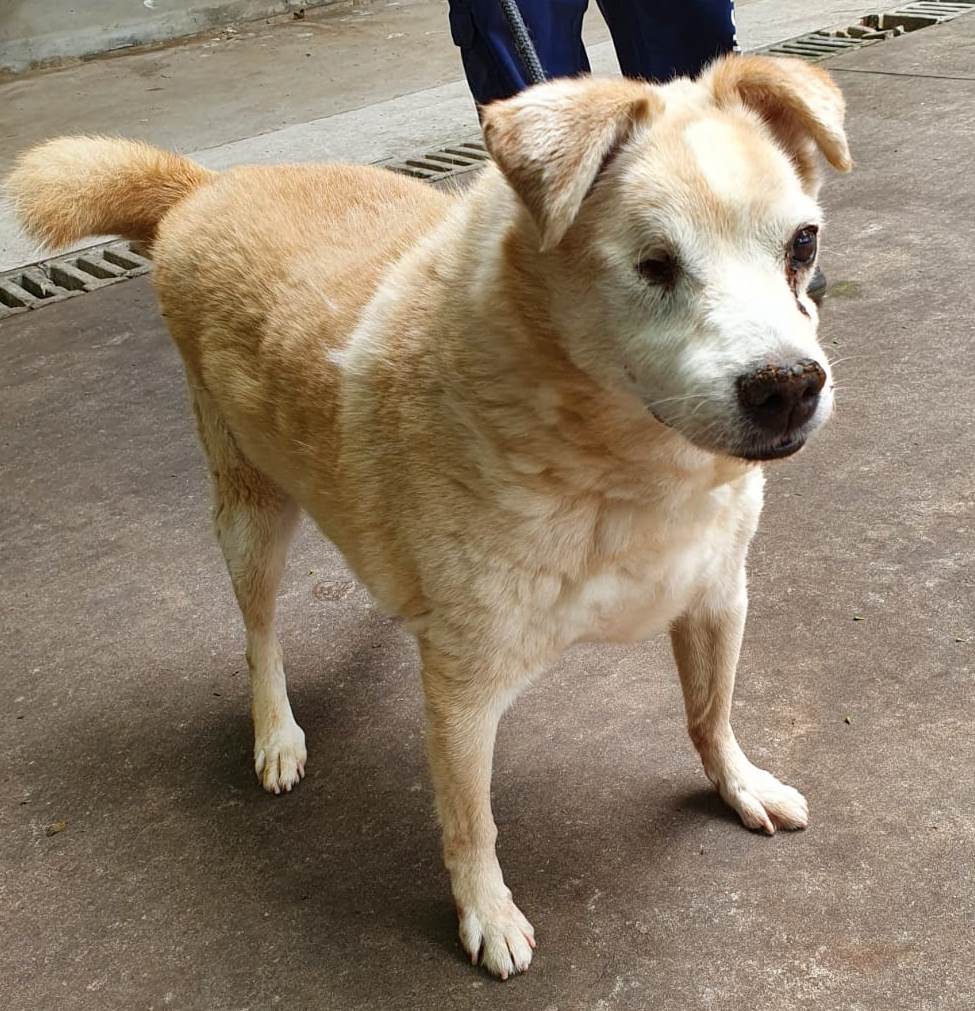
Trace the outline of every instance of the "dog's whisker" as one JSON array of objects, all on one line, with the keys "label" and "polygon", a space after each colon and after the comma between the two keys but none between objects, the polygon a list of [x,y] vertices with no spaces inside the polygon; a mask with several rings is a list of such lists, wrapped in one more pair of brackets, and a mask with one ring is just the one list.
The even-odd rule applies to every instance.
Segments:
[{"label": "dog's whisker", "polygon": [[879,357],[879,355],[859,354],[852,355],[847,355],[834,360],[830,360],[827,355],[827,360],[831,368],[834,368],[843,363],[853,360],[864,358]]},{"label": "dog's whisker", "polygon": [[689,417],[692,420],[698,413],[708,402],[706,399],[702,399],[700,403],[693,409]]},{"label": "dog's whisker", "polygon": [[698,399],[704,400],[708,396],[705,394],[691,394],[687,395],[669,397],[646,403],[649,408],[655,408],[663,404]]}]

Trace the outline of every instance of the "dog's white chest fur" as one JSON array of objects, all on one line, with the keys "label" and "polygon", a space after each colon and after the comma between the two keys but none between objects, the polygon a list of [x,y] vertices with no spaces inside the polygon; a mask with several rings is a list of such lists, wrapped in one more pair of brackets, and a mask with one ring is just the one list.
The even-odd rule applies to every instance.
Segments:
[{"label": "dog's white chest fur", "polygon": [[483,549],[471,575],[473,597],[494,602],[487,620],[493,642],[532,641],[552,656],[574,643],[593,641],[637,642],[665,629],[704,592],[733,595],[745,551],[761,510],[763,479],[757,468],[728,483],[675,486],[671,495],[661,492],[646,501],[579,502],[574,508],[544,509],[537,498],[531,503],[537,516],[484,532]]},{"label": "dog's white chest fur", "polygon": [[664,628],[684,610],[696,587],[701,584],[703,574],[714,567],[719,544],[707,538],[700,544],[646,558],[634,558],[631,562],[606,565],[572,588],[564,604],[558,611],[558,620],[565,623],[567,636],[573,641],[607,641],[626,642],[644,639]]},{"label": "dog's white chest fur", "polygon": [[[676,503],[666,502],[644,512],[634,507],[620,508],[598,526],[594,534],[592,561],[583,577],[566,583],[550,617],[562,626],[562,636],[571,641],[636,641],[664,629],[683,612],[702,588],[734,577],[744,534],[746,543],[761,505],[761,477],[744,480],[740,486],[724,486],[705,492],[675,508]],[[741,530],[743,516],[750,517]]]}]

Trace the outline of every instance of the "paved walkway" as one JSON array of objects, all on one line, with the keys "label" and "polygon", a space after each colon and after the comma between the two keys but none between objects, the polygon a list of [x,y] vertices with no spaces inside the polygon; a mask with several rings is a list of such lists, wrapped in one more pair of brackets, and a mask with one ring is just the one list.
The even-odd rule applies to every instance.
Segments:
[{"label": "paved walkway", "polygon": [[415,651],[400,629],[376,615],[332,551],[306,529],[294,549],[281,608],[295,710],[309,737],[309,776],[293,796],[269,798],[254,783],[239,618],[208,526],[206,477],[186,407],[180,368],[143,277],[0,324],[0,535],[3,734],[0,744],[0,1006],[13,1011],[137,1008],[586,1011],[602,1010],[966,1011],[974,1005],[975,712],[975,510],[973,349],[975,15],[833,61],[847,94],[857,173],[829,182],[826,266],[835,287],[824,314],[824,340],[839,360],[839,414],[800,458],[771,468],[768,508],[751,559],[752,605],[736,703],[736,724],[749,753],[807,793],[813,818],[807,832],[768,839],[745,832],[709,790],[685,736],[677,679],[663,639],[631,648],[589,647],[573,653],[517,705],[501,729],[494,788],[503,859],[513,888],[538,929],[540,947],[529,974],[500,985],[466,966],[457,943],[424,765]]}]

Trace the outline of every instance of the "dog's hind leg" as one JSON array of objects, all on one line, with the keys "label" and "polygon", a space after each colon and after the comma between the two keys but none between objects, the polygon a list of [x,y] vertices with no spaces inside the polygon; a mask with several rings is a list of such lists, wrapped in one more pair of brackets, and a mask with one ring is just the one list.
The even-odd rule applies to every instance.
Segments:
[{"label": "dog's hind leg", "polygon": [[254,756],[256,773],[265,789],[276,794],[290,791],[302,778],[307,757],[304,734],[294,718],[288,698],[282,652],[274,628],[276,596],[298,514],[295,502],[244,458],[219,414],[203,390],[192,390],[200,435],[209,461],[214,497],[214,526],[229,572],[246,629],[246,653],[250,676],[255,743]]}]

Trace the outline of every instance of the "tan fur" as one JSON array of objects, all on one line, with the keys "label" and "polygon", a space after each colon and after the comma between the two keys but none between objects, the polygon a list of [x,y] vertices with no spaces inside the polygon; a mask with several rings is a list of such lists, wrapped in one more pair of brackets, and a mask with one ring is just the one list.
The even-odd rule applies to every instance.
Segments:
[{"label": "tan fur", "polygon": [[704,84],[710,88],[720,107],[739,102],[761,114],[780,142],[796,163],[797,169],[807,186],[813,186],[817,177],[813,151],[817,146],[833,167],[841,171],[849,171],[853,166],[843,127],[845,104],[841,93],[825,70],[797,58],[770,59],[758,56],[744,56],[738,59],[718,61],[704,77]]},{"label": "tan fur", "polygon": [[26,231],[50,247],[66,245],[93,234],[123,234],[132,239],[150,241],[155,237],[156,227],[164,212],[215,175],[189,160],[138,141],[92,136],[58,138],[34,147],[19,158],[7,181],[7,189]]},{"label": "tan fur", "polygon": [[[761,468],[710,446],[716,421],[696,431],[697,409],[661,422],[675,396],[644,402],[627,385],[639,370],[656,379],[654,354],[620,360],[651,337],[637,326],[629,346],[618,343],[649,298],[633,265],[660,236],[639,233],[648,206],[699,254],[698,276],[720,252],[712,282],[675,309],[712,321],[727,307],[733,341],[759,346],[781,331],[781,347],[815,348],[815,322],[779,273],[789,231],[767,243],[770,228],[794,229],[816,210],[780,145],[818,143],[841,168],[848,163],[836,90],[817,74],[751,59],[718,63],[702,83],[655,88],[632,82],[554,82],[486,110],[486,137],[498,161],[465,197],[448,196],[377,169],[319,165],[237,169],[217,175],[144,145],[94,138],[55,140],[23,155],[9,184],[28,230],[47,241],[70,241],[91,230],[154,239],[155,281],[163,313],[183,360],[215,491],[215,523],[246,626],[254,705],[255,767],[267,790],[291,790],[304,772],[305,740],[288,703],[281,650],[273,629],[275,596],[298,507],[309,513],[386,610],[401,617],[417,637],[422,658],[431,766],[462,942],[470,954],[502,978],[527,967],[534,944],[533,929],[512,901],[495,854],[489,782],[499,716],[521,688],[576,641],[634,640],[671,626],[691,732],[709,777],[750,828],[801,827],[807,818],[803,797],[746,760],[730,727],[731,696],[746,607],[744,559],[762,504]],[[744,295],[727,278],[743,278]]]},{"label": "tan fur", "polygon": [[[601,168],[638,125],[645,125],[664,103],[641,83],[579,79],[560,81],[549,105],[535,103],[532,95],[489,105],[482,114],[485,144],[506,177],[534,217],[542,239],[541,249],[552,248],[561,241]],[[584,101],[571,103],[574,94]]]}]

